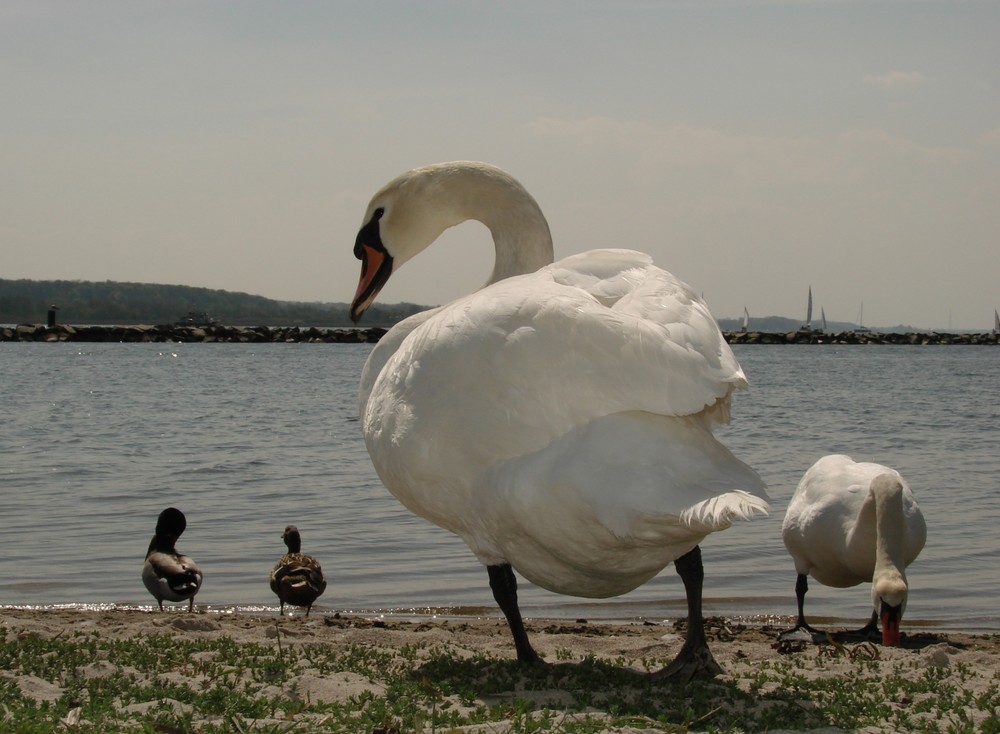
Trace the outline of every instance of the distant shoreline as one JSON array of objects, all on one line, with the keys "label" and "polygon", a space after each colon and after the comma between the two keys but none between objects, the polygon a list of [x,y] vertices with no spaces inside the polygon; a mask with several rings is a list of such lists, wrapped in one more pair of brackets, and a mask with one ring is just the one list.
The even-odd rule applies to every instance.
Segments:
[{"label": "distant shoreline", "polygon": [[[358,328],[242,326],[232,326],[217,324],[203,326],[181,325],[98,325],[76,326],[65,324],[22,324],[15,326],[0,327],[0,342],[198,343],[375,343],[389,330],[383,327]],[[1000,345],[1000,335],[991,333],[897,332],[849,331],[834,333],[800,330],[791,332],[724,331],[723,335],[730,344],[798,345]]]}]

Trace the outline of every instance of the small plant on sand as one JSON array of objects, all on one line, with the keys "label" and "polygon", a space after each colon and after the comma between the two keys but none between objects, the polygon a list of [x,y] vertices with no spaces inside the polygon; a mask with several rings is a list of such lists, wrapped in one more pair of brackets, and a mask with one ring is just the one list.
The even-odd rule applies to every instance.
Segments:
[{"label": "small plant on sand", "polygon": [[[481,734],[498,730],[529,733],[584,734],[632,729],[677,733],[688,731],[732,732],[831,727],[938,732],[979,731],[1000,734],[1000,681],[967,664],[916,667],[916,655],[891,662],[817,654],[815,649],[746,663],[733,662],[729,673],[711,681],[678,682],[650,675],[666,663],[655,656],[584,657],[580,662],[563,647],[553,663],[530,666],[460,645],[333,642],[286,636],[280,627],[272,643],[241,642],[227,636],[183,637],[155,632],[117,639],[95,632],[46,636],[0,629],[0,731],[27,734],[60,730],[82,733],[113,731],[174,732],[369,732],[384,731],[443,734],[460,729]],[[356,692],[330,696],[312,695],[302,681],[337,678],[365,683]]]}]

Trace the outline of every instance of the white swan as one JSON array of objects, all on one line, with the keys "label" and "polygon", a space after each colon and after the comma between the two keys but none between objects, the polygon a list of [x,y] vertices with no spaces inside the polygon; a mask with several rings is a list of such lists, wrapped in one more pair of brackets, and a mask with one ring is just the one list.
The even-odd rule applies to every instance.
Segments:
[{"label": "white swan", "polygon": [[701,562],[698,544],[708,533],[728,527],[732,519],[766,512],[767,496],[762,480],[711,435],[711,422],[728,420],[731,392],[746,385],[745,377],[704,302],[685,284],[652,264],[650,256],[626,250],[597,250],[552,263],[552,244],[546,220],[532,196],[507,173],[483,163],[455,162],[413,170],[390,182],[372,198],[354,247],[363,269],[350,314],[356,322],[392,273],[452,226],[473,218],[490,228],[496,248],[495,268],[484,288],[445,306],[413,316],[391,329],[373,350],[362,373],[360,403],[363,434],[381,482],[411,511],[459,535],[488,569],[491,588],[510,625],[520,660],[538,660],[523,629],[511,566],[535,584],[555,592],[588,597],[610,597],[635,589],[675,559],[687,591],[690,623],[684,649],[666,673],[713,673],[720,670],[708,650],[701,622]]},{"label": "white swan", "polygon": [[829,455],[820,459],[804,474],[789,504],[783,524],[783,540],[794,561],[797,574],[796,592],[798,611],[797,630],[803,629],[814,634],[818,633],[806,623],[803,608],[808,575],[827,586],[847,588],[870,580],[873,609],[872,619],[861,633],[875,632],[881,619],[883,645],[898,645],[900,640],[899,626],[907,601],[908,591],[905,569],[919,554],[926,540],[926,524],[909,486],[896,470],[876,463],[857,463],[845,455]]}]

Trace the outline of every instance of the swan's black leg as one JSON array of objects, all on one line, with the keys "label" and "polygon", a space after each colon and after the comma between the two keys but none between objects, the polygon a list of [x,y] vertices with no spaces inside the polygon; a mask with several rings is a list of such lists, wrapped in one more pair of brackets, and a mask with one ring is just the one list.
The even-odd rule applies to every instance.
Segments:
[{"label": "swan's black leg", "polygon": [[487,566],[490,582],[490,586],[495,599],[506,618],[514,640],[519,661],[529,663],[539,662],[541,659],[533,649],[528,639],[518,605],[517,596],[517,582],[510,564],[503,564]]},{"label": "swan's black leg", "polygon": [[814,643],[825,642],[828,634],[809,625],[806,621],[804,613],[804,601],[805,595],[808,590],[807,574],[798,574],[795,588],[798,614],[796,626],[779,634],[778,640],[794,639],[799,638],[802,632],[808,633]]},{"label": "swan's black leg", "polygon": [[705,634],[702,610],[702,593],[704,574],[700,546],[695,546],[692,550],[675,560],[674,565],[684,584],[687,600],[688,611],[687,628],[685,643],[675,659],[666,667],[653,675],[688,680],[694,678],[710,678],[724,672],[714,658],[708,646]]},{"label": "swan's black leg", "polygon": [[798,615],[796,627],[800,628],[808,628],[804,614],[804,601],[805,595],[808,590],[807,574],[798,574],[795,588],[797,603],[797,609]]}]

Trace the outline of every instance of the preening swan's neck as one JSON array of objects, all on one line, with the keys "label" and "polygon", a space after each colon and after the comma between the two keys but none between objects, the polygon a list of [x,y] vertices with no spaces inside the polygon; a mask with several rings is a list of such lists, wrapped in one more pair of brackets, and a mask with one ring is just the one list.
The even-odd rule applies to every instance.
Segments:
[{"label": "preening swan's neck", "polygon": [[471,217],[479,220],[490,230],[495,244],[495,261],[493,271],[486,284],[491,284],[512,276],[534,272],[553,262],[553,247],[549,227],[538,205],[530,194],[511,178],[511,184],[502,185],[500,189],[484,188],[480,216]]},{"label": "preening swan's neck", "polygon": [[[414,188],[405,198],[419,208],[419,212],[402,211],[398,220],[400,228],[410,227],[410,231],[403,235],[409,242],[400,252],[391,251],[399,265],[422,250],[448,228],[469,220],[479,221],[491,231],[496,251],[494,268],[486,284],[491,284],[508,277],[533,272],[553,261],[552,239],[545,217],[534,199],[520,183],[502,170],[486,164],[470,162],[457,162],[436,165],[414,170],[397,180],[401,189]],[[386,244],[391,247],[393,232],[386,232]],[[377,206],[377,196],[371,204]]]},{"label": "preening swan's neck", "polygon": [[873,576],[873,600],[877,596],[892,604],[897,604],[905,598],[907,589],[905,571],[904,549],[906,529],[903,500],[903,488],[898,479],[890,474],[883,474],[873,479],[870,490],[870,500],[874,505],[876,530],[875,559],[875,568]]}]

